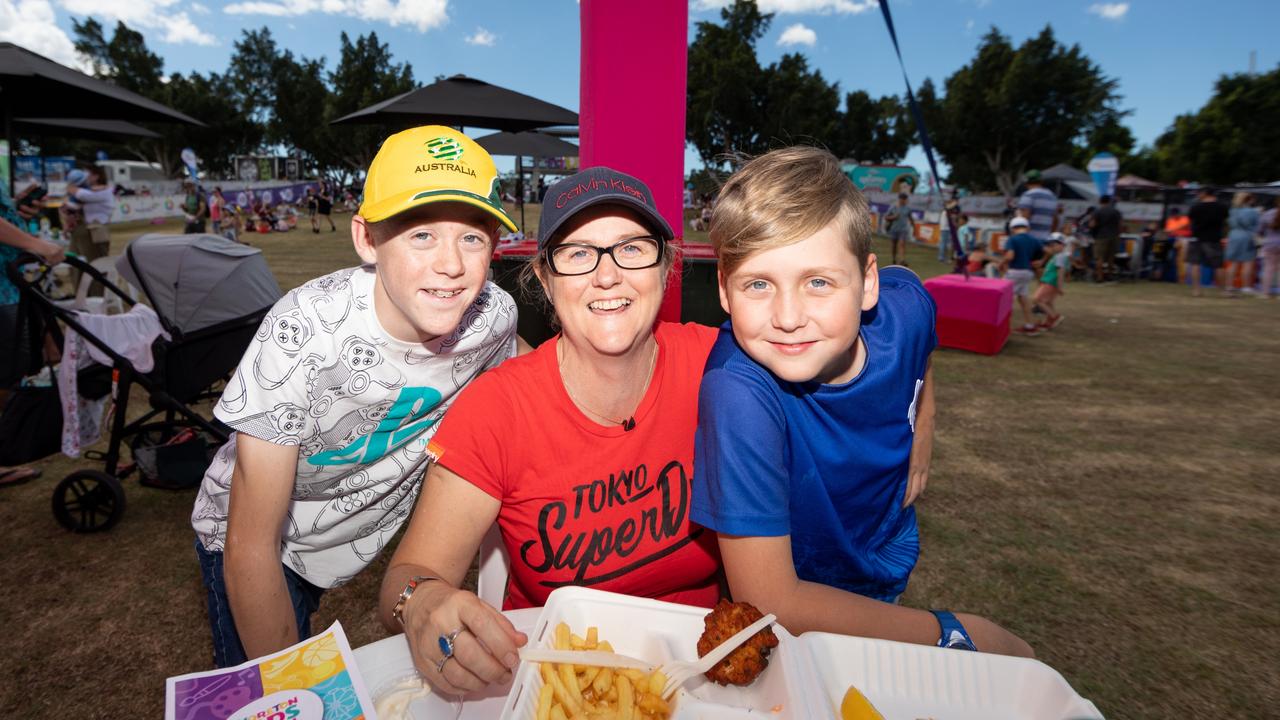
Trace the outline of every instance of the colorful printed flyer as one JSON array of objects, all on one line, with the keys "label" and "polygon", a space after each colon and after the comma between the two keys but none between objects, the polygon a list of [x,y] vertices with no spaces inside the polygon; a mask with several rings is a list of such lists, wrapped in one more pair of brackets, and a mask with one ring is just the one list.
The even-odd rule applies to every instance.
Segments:
[{"label": "colorful printed flyer", "polygon": [[166,682],[166,720],[377,720],[374,707],[340,623],[336,622],[324,632],[283,651],[231,668],[195,673],[169,678]]}]

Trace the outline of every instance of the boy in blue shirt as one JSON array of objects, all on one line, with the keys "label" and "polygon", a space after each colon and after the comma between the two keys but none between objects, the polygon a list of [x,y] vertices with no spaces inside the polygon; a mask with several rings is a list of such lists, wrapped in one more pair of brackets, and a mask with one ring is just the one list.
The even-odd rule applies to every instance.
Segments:
[{"label": "boy in blue shirt", "polygon": [[1010,235],[1005,242],[1004,256],[1008,266],[1004,278],[1013,282],[1013,291],[1020,307],[1024,322],[1017,332],[1030,336],[1036,336],[1040,331],[1039,326],[1033,321],[1030,302],[1031,296],[1031,285],[1035,278],[1035,266],[1043,254],[1042,243],[1030,233],[1030,222],[1025,217],[1015,217],[1010,224]]},{"label": "boy in blue shirt", "polygon": [[932,440],[933,394],[929,355],[936,344],[933,301],[913,272],[896,266],[880,271],[870,250],[871,222],[867,202],[842,172],[834,155],[818,149],[798,147],[771,152],[746,164],[721,190],[709,231],[718,254],[720,301],[730,316],[707,362],[700,393],[691,519],[717,532],[731,594],[777,616],[792,634],[814,630],[1030,656],[1031,648],[1014,635],[979,617],[911,609],[894,604],[918,558],[918,534],[913,504],[926,485]]}]

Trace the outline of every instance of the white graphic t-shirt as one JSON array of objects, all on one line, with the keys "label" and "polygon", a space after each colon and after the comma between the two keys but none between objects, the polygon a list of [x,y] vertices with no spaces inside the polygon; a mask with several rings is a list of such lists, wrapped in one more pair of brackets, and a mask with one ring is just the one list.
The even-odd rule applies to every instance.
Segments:
[{"label": "white graphic t-shirt", "polygon": [[[281,560],[313,584],[326,588],[338,586],[368,566],[412,511],[428,458],[423,452],[452,400],[471,379],[515,354],[516,308],[510,295],[488,282],[452,333],[427,343],[406,343],[393,338],[380,326],[373,308],[374,269],[370,267],[345,269],[309,282],[287,293],[269,312],[216,407],[215,416],[235,430],[277,444],[299,446],[294,487],[281,545]],[[224,550],[230,489],[237,448],[234,437],[222,447],[205,475],[192,513],[192,525],[206,550]]]}]

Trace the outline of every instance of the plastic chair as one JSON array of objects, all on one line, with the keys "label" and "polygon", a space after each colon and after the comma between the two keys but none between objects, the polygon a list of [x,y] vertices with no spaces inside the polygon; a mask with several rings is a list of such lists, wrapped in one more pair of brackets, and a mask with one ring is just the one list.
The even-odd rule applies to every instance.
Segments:
[{"label": "plastic chair", "polygon": [[[88,273],[82,272],[74,299],[55,301],[58,306],[96,314],[117,314],[125,312],[121,298],[111,291],[104,290],[104,295],[91,297],[87,294],[95,278]],[[126,291],[134,301],[138,299],[137,289],[125,282],[117,272],[116,266],[119,256],[108,256],[92,260],[90,264],[105,276],[107,280]]]},{"label": "plastic chair", "polygon": [[510,561],[497,524],[495,522],[486,533],[481,542],[479,552],[479,567],[477,583],[477,594],[480,599],[493,607],[501,609],[505,597]]}]

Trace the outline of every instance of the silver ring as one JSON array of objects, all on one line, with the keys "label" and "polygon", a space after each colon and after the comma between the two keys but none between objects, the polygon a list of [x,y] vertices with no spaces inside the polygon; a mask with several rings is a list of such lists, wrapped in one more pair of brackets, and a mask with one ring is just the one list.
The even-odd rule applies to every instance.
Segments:
[{"label": "silver ring", "polygon": [[443,669],[449,660],[455,659],[453,655],[445,655],[437,665],[437,670],[438,674],[443,675]]},{"label": "silver ring", "polygon": [[438,636],[438,646],[441,652],[444,657],[451,657],[454,653],[454,643],[458,635],[465,629],[460,627],[445,635]]}]

